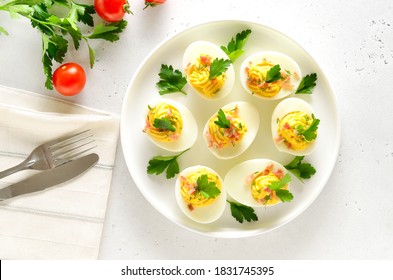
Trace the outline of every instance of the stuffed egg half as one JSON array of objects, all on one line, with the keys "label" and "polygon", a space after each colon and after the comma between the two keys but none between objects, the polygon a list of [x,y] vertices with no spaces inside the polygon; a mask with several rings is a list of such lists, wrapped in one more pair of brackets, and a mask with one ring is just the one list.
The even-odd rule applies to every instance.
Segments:
[{"label": "stuffed egg half", "polygon": [[274,143],[278,150],[280,151],[299,156],[304,155],[308,155],[314,151],[318,134],[318,129],[319,121],[314,114],[311,106],[303,100],[298,98],[289,98],[280,102],[273,111],[271,123],[272,135]]},{"label": "stuffed egg half", "polygon": [[223,187],[223,181],[219,175],[212,169],[208,167],[198,165],[186,168],[178,176],[175,188],[175,195],[177,203],[184,214],[191,219],[199,223],[210,223],[220,218],[224,211],[226,202],[226,193]]},{"label": "stuffed egg half", "polygon": [[145,125],[143,131],[151,141],[159,147],[168,151],[177,152],[185,150],[191,147],[196,141],[198,134],[198,130],[196,120],[190,111],[182,104],[172,100],[162,98],[155,103],[147,105],[145,116]]},{"label": "stuffed egg half", "polygon": [[285,168],[278,162],[268,159],[253,159],[241,163],[233,167],[226,175],[224,181],[224,187],[229,195],[238,202],[251,207],[260,207],[276,205],[281,202],[287,202],[292,200],[293,196],[289,190],[289,182],[291,181],[291,177]]},{"label": "stuffed egg half", "polygon": [[250,103],[242,101],[238,101],[226,105],[221,108],[209,118],[204,128],[203,137],[210,152],[218,158],[223,159],[228,159],[233,158],[243,153],[252,143],[257,133],[259,126],[259,117],[258,110]]},{"label": "stuffed egg half", "polygon": [[297,63],[290,57],[282,53],[270,51],[264,51],[253,54],[244,60],[240,69],[240,80],[245,90],[254,96],[262,99],[273,100],[283,98],[296,91],[301,81],[301,71]]},{"label": "stuffed egg half", "polygon": [[[235,79],[235,75],[233,66],[225,52],[216,45],[207,41],[197,41],[190,44],[185,51],[183,58],[183,67],[186,78],[191,87],[201,96],[206,99],[219,99],[228,95],[231,91],[234,85]],[[217,76],[214,73],[212,65],[217,62],[214,61],[219,59],[226,60],[229,66],[228,66],[227,70]]]}]

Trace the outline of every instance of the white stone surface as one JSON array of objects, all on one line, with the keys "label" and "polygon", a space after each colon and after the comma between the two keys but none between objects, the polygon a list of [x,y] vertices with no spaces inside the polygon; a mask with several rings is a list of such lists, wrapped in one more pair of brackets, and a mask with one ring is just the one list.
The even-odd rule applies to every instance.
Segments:
[{"label": "white stone surface", "polygon": [[[336,166],[328,183],[320,195],[308,209],[290,223],[274,231],[255,237],[239,239],[224,239],[208,237],[191,232],[176,225],[166,219],[149,204],[136,187],[126,167],[120,144],[118,150],[100,255],[100,259],[393,259],[393,134],[392,123],[393,87],[391,82],[393,70],[393,2],[389,0],[363,1],[323,1],[307,0],[291,1],[219,0],[169,0],[161,7],[143,10],[143,1],[130,0],[134,15],[127,15],[128,26],[117,43],[96,42],[93,47],[97,50],[97,60],[93,69],[89,69],[86,46],[82,45],[79,52],[70,51],[66,59],[78,61],[87,69],[88,82],[83,93],[68,100],[91,107],[120,114],[123,100],[129,81],[144,58],[162,41],[192,26],[210,21],[224,19],[238,19],[256,22],[278,30],[295,40],[309,52],[321,66],[330,81],[338,98],[342,123],[342,135],[340,151]],[[23,19],[10,19],[7,13],[0,12],[0,25],[9,31],[9,36],[0,35],[0,84],[59,97],[58,93],[45,90],[41,62],[41,43],[39,33],[30,27],[30,23]]]}]

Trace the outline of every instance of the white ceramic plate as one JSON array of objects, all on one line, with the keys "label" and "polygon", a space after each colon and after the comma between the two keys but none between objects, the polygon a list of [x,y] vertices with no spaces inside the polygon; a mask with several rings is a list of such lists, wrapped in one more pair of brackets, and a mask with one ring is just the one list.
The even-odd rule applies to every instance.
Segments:
[{"label": "white ceramic plate", "polygon": [[[163,215],[175,223],[193,231],[217,237],[243,237],[257,235],[274,229],[292,220],[305,210],[316,198],[325,186],[335,164],[338,153],[340,137],[340,124],[335,96],[322,70],[310,55],[294,41],[276,30],[255,23],[239,21],[217,21],[196,26],[186,30],[167,40],[156,47],[140,66],[130,83],[123,104],[121,120],[121,141],[126,164],[136,185],[147,200]],[[238,78],[240,66],[245,58],[252,53],[264,50],[271,50],[285,53],[297,61],[304,75],[315,72],[319,76],[313,95],[300,95],[296,96],[310,103],[320,121],[318,142],[315,151],[304,159],[316,168],[317,173],[303,184],[295,179],[292,183],[291,189],[295,199],[289,203],[281,203],[277,206],[255,208],[259,221],[240,224],[231,216],[229,204],[227,204],[223,216],[212,224],[201,224],[194,222],[184,215],[177,205],[174,194],[175,178],[168,180],[162,175],[148,175],[146,171],[148,162],[153,156],[174,154],[156,147],[143,132],[145,107],[161,98],[155,85],[159,79],[158,74],[162,64],[172,65],[176,69],[182,70],[182,57],[187,46],[197,40],[205,40],[224,46],[239,32],[248,28],[253,30],[245,47],[246,53],[234,62],[237,77],[233,92],[222,100],[208,101],[193,93],[188,84],[184,89],[190,94],[186,96],[180,93],[169,94],[163,97],[173,99],[187,106],[196,118],[198,124],[199,136],[193,147],[179,158],[180,170],[195,165],[205,165],[215,170],[224,178],[227,171],[237,164],[245,160],[259,158],[269,158],[284,165],[295,157],[281,152],[276,149],[271,138],[270,123],[273,110],[280,100],[262,100],[252,96],[244,91]],[[237,100],[242,100],[252,103],[258,108],[261,119],[259,131],[252,145],[239,157],[229,160],[219,160],[208,151],[201,134],[205,123],[211,115],[224,105]]]}]

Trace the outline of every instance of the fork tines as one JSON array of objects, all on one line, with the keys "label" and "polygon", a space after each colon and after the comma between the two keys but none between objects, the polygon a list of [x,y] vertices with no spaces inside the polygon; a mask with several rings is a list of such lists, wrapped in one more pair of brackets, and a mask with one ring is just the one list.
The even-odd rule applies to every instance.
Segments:
[{"label": "fork tines", "polygon": [[52,141],[48,143],[48,149],[55,160],[68,161],[86,152],[91,150],[97,146],[92,144],[94,143],[93,134],[90,133],[90,129],[84,131]]}]

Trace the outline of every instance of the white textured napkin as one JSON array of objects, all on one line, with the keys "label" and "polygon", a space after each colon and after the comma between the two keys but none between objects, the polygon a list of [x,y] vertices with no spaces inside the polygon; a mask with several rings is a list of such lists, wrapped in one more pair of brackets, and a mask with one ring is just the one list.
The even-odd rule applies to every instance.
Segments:
[{"label": "white textured napkin", "polygon": [[[100,242],[106,210],[119,134],[119,117],[64,101],[46,96],[0,86],[0,170],[6,169],[21,162],[36,146],[65,134],[85,129],[92,129],[97,147],[93,151],[98,154],[100,158],[98,164],[88,171],[75,179],[44,191],[17,197],[0,202],[0,259],[96,259],[98,255]],[[40,171],[26,170],[0,180],[0,189],[35,174]]]}]

